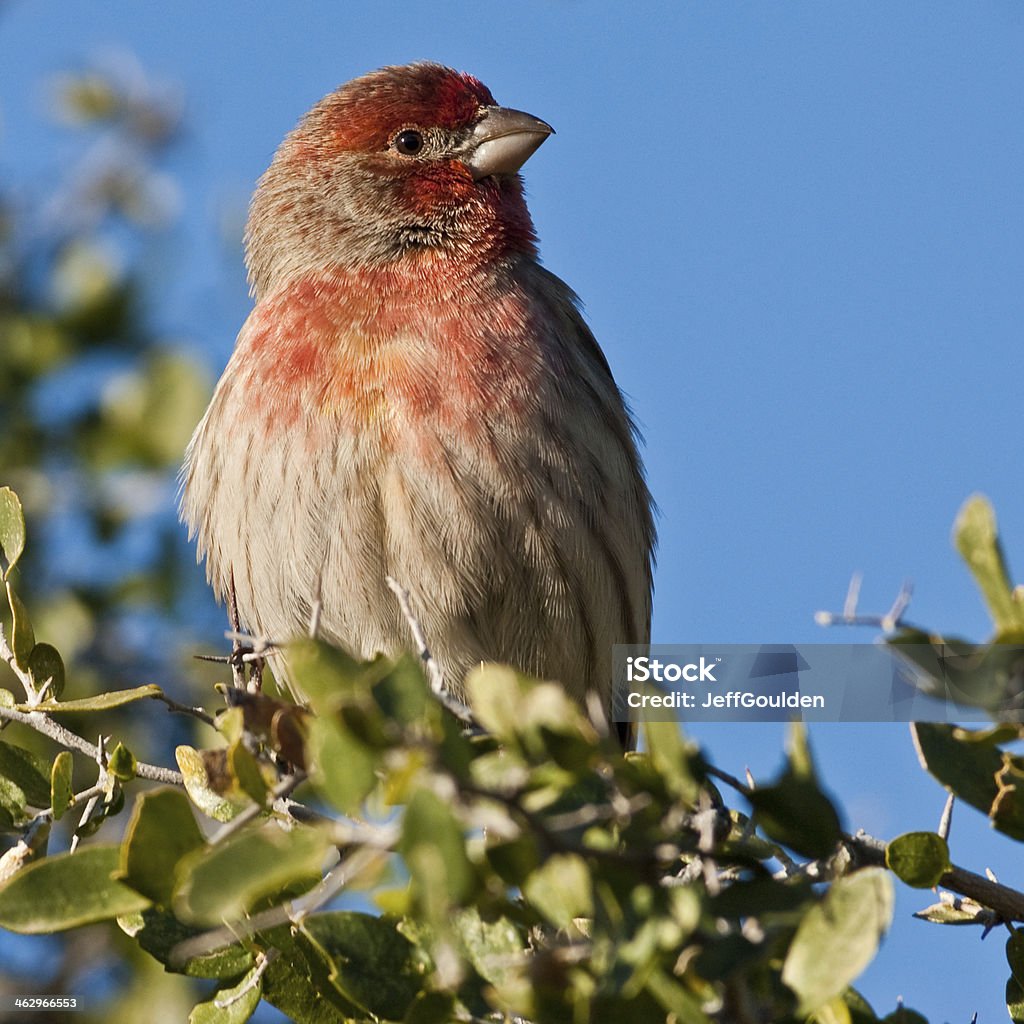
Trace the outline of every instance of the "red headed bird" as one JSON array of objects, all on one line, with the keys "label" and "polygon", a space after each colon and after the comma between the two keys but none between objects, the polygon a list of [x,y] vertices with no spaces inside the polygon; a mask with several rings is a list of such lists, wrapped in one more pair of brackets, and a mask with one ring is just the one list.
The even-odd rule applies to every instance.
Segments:
[{"label": "red headed bird", "polygon": [[431,62],[377,70],[346,84],[313,107],[280,146],[253,197],[246,235],[247,264],[255,305],[186,455],[181,511],[219,598],[235,593],[240,620],[252,633],[279,641],[307,632],[314,596],[321,595],[320,636],[362,658],[411,648],[411,636],[386,578],[390,574],[414,595],[417,616],[447,685],[459,695],[467,670],[483,661],[504,662],[536,677],[559,680],[576,700],[596,692],[607,709],[612,704],[612,644],[649,641],[654,526],[632,422],[605,360],[568,286],[541,266],[518,169],[553,131],[544,121],[499,105],[479,80]]}]

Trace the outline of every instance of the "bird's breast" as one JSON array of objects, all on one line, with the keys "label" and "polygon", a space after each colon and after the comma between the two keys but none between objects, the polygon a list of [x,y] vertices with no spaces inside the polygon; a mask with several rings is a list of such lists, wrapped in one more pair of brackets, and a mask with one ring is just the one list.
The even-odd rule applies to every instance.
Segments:
[{"label": "bird's breast", "polygon": [[413,278],[384,270],[373,273],[342,274],[294,283],[287,290],[262,302],[253,312],[235,354],[246,375],[246,389],[264,395],[268,427],[279,430],[322,419],[330,420],[336,429],[374,434],[384,446],[426,445],[438,437],[457,435],[464,441],[484,440],[495,424],[531,418],[542,397],[546,378],[556,369],[547,350],[548,341],[527,298],[518,290],[461,286],[450,279]]}]

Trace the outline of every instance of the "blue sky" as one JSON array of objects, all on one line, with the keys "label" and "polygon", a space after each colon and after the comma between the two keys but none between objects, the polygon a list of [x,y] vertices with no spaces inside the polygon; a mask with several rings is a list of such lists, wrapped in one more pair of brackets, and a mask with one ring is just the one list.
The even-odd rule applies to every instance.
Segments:
[{"label": "blue sky", "polygon": [[[220,224],[237,222],[249,192],[282,136],[313,101],[350,77],[382,64],[429,57],[474,72],[504,103],[542,116],[558,130],[525,167],[529,196],[546,264],[574,287],[644,430],[650,483],[661,509],[654,635],[659,642],[793,642],[869,639],[871,635],[825,634],[812,622],[815,609],[840,607],[851,571],[864,571],[863,608],[884,611],[904,578],[914,580],[913,621],[982,638],[989,625],[972,583],[948,542],[954,514],[967,495],[981,489],[995,502],[1011,559],[1024,560],[1019,421],[1024,281],[1024,61],[1024,5],[1000,2],[641,4],[524,1],[515,5],[292,2],[284,4],[23,0],[0,11],[0,176],[19,183],[58,174],[63,142],[41,124],[45,76],[112,47],[134,53],[150,74],[179,83],[187,99],[188,138],[177,160],[185,212],[162,319],[220,371],[247,306],[238,250],[225,246]],[[1002,941],[909,920],[921,897],[902,890],[895,931],[861,985],[878,1010],[891,1009],[899,993],[936,1021],[1004,1020]],[[849,823],[884,835],[936,825],[943,795],[918,769],[904,726],[817,727],[813,735],[826,778],[847,808]],[[780,732],[772,727],[716,727],[700,733],[722,767],[767,773],[779,763]],[[991,865],[1008,884],[1022,885],[1014,845],[991,836],[973,811],[961,809],[953,833],[954,858],[977,871]]]}]

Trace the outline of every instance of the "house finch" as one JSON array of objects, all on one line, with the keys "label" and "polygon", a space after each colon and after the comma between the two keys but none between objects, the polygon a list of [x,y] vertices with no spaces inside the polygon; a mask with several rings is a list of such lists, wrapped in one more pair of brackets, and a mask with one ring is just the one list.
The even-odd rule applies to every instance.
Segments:
[{"label": "house finch", "polygon": [[498,106],[481,81],[435,63],[384,68],[349,82],[314,106],[279,147],[252,200],[246,236],[246,258],[255,305],[186,455],[181,512],[219,598],[235,594],[240,620],[252,633],[279,641],[307,632],[315,594],[321,599],[320,636],[362,658],[411,648],[409,629],[385,577],[392,576],[414,595],[418,619],[447,684],[458,695],[467,670],[482,661],[504,662],[536,677],[559,680],[576,700],[594,691],[611,707],[613,644],[648,642],[654,526],[631,420],[602,353],[582,318],[574,292],[541,265],[518,170],[553,130],[531,115]]}]

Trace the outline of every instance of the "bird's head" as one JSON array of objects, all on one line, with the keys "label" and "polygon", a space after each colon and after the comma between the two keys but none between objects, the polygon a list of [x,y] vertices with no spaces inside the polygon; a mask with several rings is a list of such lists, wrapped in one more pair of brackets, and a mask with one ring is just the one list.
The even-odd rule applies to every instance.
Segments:
[{"label": "bird's head", "polygon": [[314,107],[280,146],[254,197],[247,229],[247,259],[254,293],[264,295],[295,275],[340,267],[374,266],[432,251],[467,258],[496,258],[510,251],[535,252],[535,236],[522,194],[519,169],[554,129],[527,113],[498,106],[489,90],[476,78],[432,62],[383,68],[345,84]]}]

